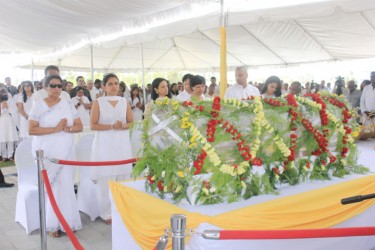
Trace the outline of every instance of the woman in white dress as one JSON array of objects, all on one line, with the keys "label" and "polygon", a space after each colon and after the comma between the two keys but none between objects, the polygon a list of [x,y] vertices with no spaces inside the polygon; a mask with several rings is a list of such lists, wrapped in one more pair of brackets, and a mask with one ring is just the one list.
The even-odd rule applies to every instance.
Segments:
[{"label": "woman in white dress", "polygon": [[157,78],[153,80],[152,85],[151,96],[151,100],[146,104],[145,109],[144,115],[145,117],[150,115],[152,114],[152,110],[154,106],[154,102],[157,100],[167,98],[171,98],[171,93],[168,86],[167,80],[163,78]]},{"label": "woman in white dress", "polygon": [[281,80],[276,76],[270,76],[266,81],[261,91],[261,94],[262,98],[269,98],[276,97],[280,97],[282,93],[282,87]]},{"label": "woman in white dress", "polygon": [[[103,97],[98,98],[93,104],[91,112],[91,129],[96,131],[92,149],[91,161],[106,161],[123,160],[132,158],[132,153],[129,134],[129,128],[133,120],[130,105],[127,100],[122,97],[117,96],[119,89],[119,81],[117,76],[112,73],[104,75],[103,82],[107,95]],[[109,196],[109,192],[108,181],[122,181],[131,177],[132,168],[132,164],[125,164],[127,165],[97,167],[93,169],[92,176],[93,180],[97,181],[97,194],[99,206],[100,216],[107,224],[111,224],[111,206]]]},{"label": "woman in white dress", "polygon": [[77,87],[76,96],[72,98],[72,101],[75,107],[78,111],[78,113],[84,128],[89,128],[90,126],[90,110],[92,105],[91,104],[89,100],[85,95],[84,97],[84,92],[83,87],[79,86]]},{"label": "woman in white dress", "polygon": [[22,82],[22,92],[19,96],[17,101],[18,111],[20,115],[20,124],[19,133],[20,141],[24,139],[26,139],[30,137],[29,133],[28,132],[28,122],[29,114],[33,105],[33,99],[32,97],[34,92],[34,88],[32,82],[30,81],[26,81]]},{"label": "woman in white dress", "polygon": [[133,116],[133,120],[136,121],[140,121],[142,120],[143,112],[143,99],[141,98],[138,86],[133,86],[131,89],[130,95],[131,95],[128,100],[130,104]]},{"label": "woman in white dress", "polygon": [[[29,134],[34,135],[32,145],[32,152],[35,158],[36,150],[43,150],[45,157],[68,160],[74,160],[74,140],[73,133],[82,132],[82,125],[77,111],[71,101],[60,98],[62,90],[62,79],[57,75],[51,75],[45,79],[45,85],[48,95],[45,99],[37,100],[31,110],[29,116]],[[44,161],[56,201],[62,213],[70,227],[74,231],[82,228],[80,216],[74,191],[73,173],[74,167],[55,164],[46,160]],[[52,237],[59,237],[60,233],[63,229],[56,216],[49,201],[48,196],[46,196],[46,224],[47,230]]]},{"label": "woman in white dress", "polygon": [[4,161],[13,161],[14,145],[17,140],[18,142],[18,135],[16,127],[16,124],[14,120],[15,114],[17,113],[17,109],[15,104],[11,98],[9,100],[9,96],[6,89],[0,89],[0,132],[1,154]]}]

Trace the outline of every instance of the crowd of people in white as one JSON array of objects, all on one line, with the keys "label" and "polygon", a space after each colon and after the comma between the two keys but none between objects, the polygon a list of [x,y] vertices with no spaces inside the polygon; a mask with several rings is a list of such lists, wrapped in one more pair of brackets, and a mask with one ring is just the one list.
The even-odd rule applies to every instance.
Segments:
[{"label": "crowd of people in white", "polygon": [[[211,77],[209,85],[202,76],[187,74],[183,77],[181,82],[170,84],[168,80],[161,78],[157,78],[144,89],[135,84],[128,88],[125,83],[120,81],[116,75],[111,73],[104,76],[103,80],[87,81],[81,76],[76,77],[76,86],[60,77],[58,67],[51,65],[45,69],[45,78],[40,82],[23,81],[17,88],[11,84],[11,78],[7,77],[4,84],[0,84],[0,98],[1,102],[0,127],[1,156],[3,161],[13,160],[15,147],[24,139],[33,137],[32,151],[44,150],[45,156],[60,159],[74,159],[74,142],[73,133],[79,133],[85,130],[91,130],[95,132],[95,137],[92,149],[92,161],[103,161],[129,159],[134,155],[128,130],[133,121],[139,121],[150,114],[155,100],[166,98],[175,98],[181,102],[188,100],[197,101],[206,100],[219,95],[219,86],[215,77]],[[256,83],[248,82],[247,68],[241,66],[236,68],[235,73],[236,83],[226,89],[225,98],[235,98],[241,100],[250,96],[260,96],[264,98],[279,97],[287,93],[302,95],[310,93],[327,92],[345,96],[350,104],[361,113],[370,119],[375,117],[375,72],[371,72],[370,79],[362,82],[359,90],[354,80],[345,83],[344,79],[339,77],[332,88],[330,83],[326,84],[324,80],[320,83],[308,82],[304,86],[299,82],[285,83],[276,76],[271,76],[263,83]],[[73,173],[72,169],[52,163],[46,163],[50,181],[58,203],[63,214],[73,230],[78,230],[82,227],[74,192]],[[131,167],[123,166],[96,168],[91,177],[98,184],[97,195],[99,203],[100,216],[107,224],[111,224],[111,211],[107,181],[112,180],[122,180],[130,177]],[[47,228],[52,237],[59,237],[61,227],[47,199]],[[0,169],[0,187],[12,187],[11,183],[6,183]]]}]

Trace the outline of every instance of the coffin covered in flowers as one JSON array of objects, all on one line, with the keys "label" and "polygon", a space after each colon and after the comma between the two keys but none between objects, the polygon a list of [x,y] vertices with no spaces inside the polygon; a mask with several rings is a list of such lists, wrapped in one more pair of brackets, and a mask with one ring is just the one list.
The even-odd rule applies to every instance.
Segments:
[{"label": "coffin covered in flowers", "polygon": [[278,98],[268,98],[252,97],[247,100],[223,99],[217,97],[209,101],[186,102],[181,103],[175,100],[165,99],[156,101],[152,115],[143,121],[143,148],[133,172],[134,176],[145,175],[146,190],[157,194],[162,198],[169,196],[177,203],[184,199],[193,204],[211,204],[236,201],[264,193],[276,192],[276,185],[283,183],[294,185],[309,179],[329,179],[333,176],[341,177],[352,172],[366,172],[366,169],[356,165],[357,151],[353,136],[358,135],[358,128],[353,118],[355,112],[348,108],[343,99],[337,96],[321,96],[317,94],[312,94],[302,97],[288,95]]}]

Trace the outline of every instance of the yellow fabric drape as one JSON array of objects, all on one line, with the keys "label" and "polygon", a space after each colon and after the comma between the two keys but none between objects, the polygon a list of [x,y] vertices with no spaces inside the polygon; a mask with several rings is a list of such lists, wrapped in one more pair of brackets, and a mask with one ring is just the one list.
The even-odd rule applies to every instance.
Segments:
[{"label": "yellow fabric drape", "polygon": [[177,207],[172,204],[139,191],[115,182],[110,182],[110,187],[116,206],[117,210],[121,216],[123,222],[134,239],[142,249],[152,249],[166,228],[170,228],[170,215],[179,213],[187,215],[187,228],[195,228],[200,224],[204,222],[209,223],[228,230],[245,230],[296,229],[325,228],[333,226],[359,214],[375,204],[375,200],[370,200],[360,203],[343,206],[340,202],[340,198],[358,195],[362,195],[375,192],[375,175],[369,176],[323,188],[269,201],[235,210],[214,216],[208,216],[197,213],[193,213]]},{"label": "yellow fabric drape", "polygon": [[220,29],[220,86],[220,98],[224,98],[224,95],[227,88],[227,53],[226,34],[226,28],[223,26],[221,26]]}]

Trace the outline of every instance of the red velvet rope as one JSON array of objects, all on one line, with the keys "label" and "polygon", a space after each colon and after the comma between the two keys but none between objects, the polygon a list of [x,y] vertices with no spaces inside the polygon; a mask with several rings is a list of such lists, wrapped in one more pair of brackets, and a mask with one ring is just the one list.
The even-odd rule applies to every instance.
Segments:
[{"label": "red velvet rope", "polygon": [[44,184],[51,204],[54,211],[59,220],[68,236],[73,245],[74,245],[75,249],[80,250],[84,250],[83,246],[80,243],[66,221],[57,205],[56,201],[53,194],[49,179],[46,170],[42,170],[41,172],[43,177]]},{"label": "red velvet rope", "polygon": [[337,237],[360,236],[371,236],[375,235],[375,227],[353,227],[349,228],[338,228],[316,229],[287,230],[251,230],[247,231],[243,230],[226,230],[220,231],[220,240],[225,240],[248,239],[290,239],[313,238],[324,238]]},{"label": "red velvet rope", "polygon": [[79,161],[60,160],[56,159],[50,159],[52,162],[63,165],[82,166],[101,166],[116,165],[120,165],[134,163],[138,160],[135,158],[130,158],[132,159],[113,161],[107,161],[97,162]]}]

